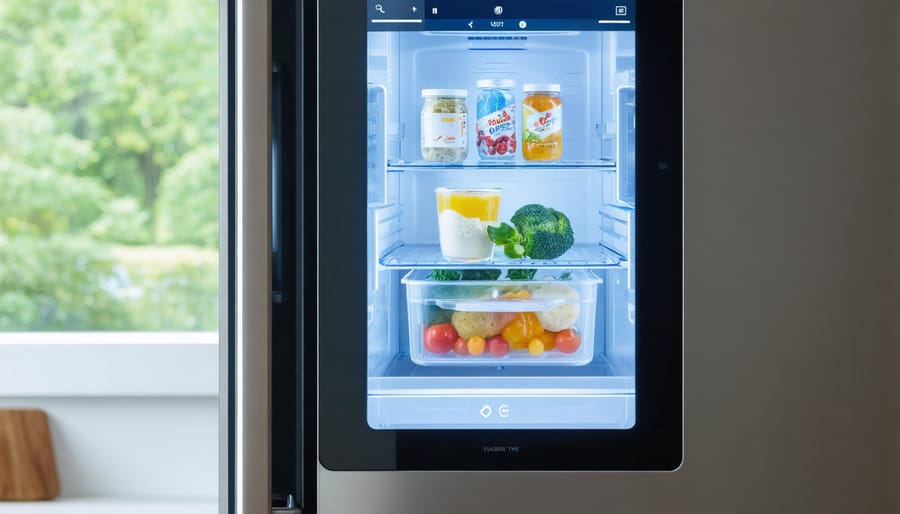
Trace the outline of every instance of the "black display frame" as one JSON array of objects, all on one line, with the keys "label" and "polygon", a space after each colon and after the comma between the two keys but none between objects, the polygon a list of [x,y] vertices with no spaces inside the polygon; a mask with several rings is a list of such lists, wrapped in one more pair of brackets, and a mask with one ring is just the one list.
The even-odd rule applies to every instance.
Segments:
[{"label": "black display frame", "polygon": [[[636,195],[641,205],[635,227],[637,304],[636,353],[636,425],[630,429],[576,430],[373,430],[366,422],[366,291],[361,285],[366,283],[366,118],[366,3],[352,0],[331,0],[319,3],[318,45],[317,216],[316,240],[305,242],[317,246],[317,284],[303,300],[317,307],[318,340],[305,339],[304,344],[316,345],[318,358],[318,460],[326,469],[338,471],[395,470],[675,470],[681,465],[683,453],[683,9],[681,0],[639,0],[636,4],[636,88],[638,92],[636,156]],[[514,452],[485,451],[485,447],[518,447]]]}]

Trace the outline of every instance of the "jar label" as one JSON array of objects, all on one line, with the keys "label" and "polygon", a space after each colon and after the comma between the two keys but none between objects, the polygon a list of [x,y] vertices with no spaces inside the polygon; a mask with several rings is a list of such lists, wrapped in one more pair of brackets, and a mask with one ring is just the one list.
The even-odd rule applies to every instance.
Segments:
[{"label": "jar label", "polygon": [[422,113],[421,144],[422,148],[441,148],[464,149],[467,143],[466,118],[466,113]]},{"label": "jar label", "polygon": [[511,155],[515,150],[516,128],[515,118],[516,110],[515,103],[479,118],[476,123],[477,137],[477,146],[480,154],[484,156]]},{"label": "jar label", "polygon": [[545,111],[539,111],[526,104],[523,109],[523,119],[524,121],[523,142],[542,142],[551,137],[561,132],[562,128],[562,110],[561,106],[556,106]]}]

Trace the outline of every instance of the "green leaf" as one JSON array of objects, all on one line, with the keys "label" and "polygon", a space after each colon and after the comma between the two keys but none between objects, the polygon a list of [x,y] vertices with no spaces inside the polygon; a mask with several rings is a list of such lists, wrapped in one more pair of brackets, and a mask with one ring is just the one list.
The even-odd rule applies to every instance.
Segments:
[{"label": "green leaf", "polygon": [[428,278],[439,281],[449,281],[460,280],[461,274],[459,270],[435,269],[430,274]]},{"label": "green leaf", "polygon": [[507,278],[514,280],[531,280],[535,275],[538,269],[509,269],[507,272]]},{"label": "green leaf", "polygon": [[518,259],[524,256],[525,249],[523,245],[516,243],[509,243],[504,245],[504,254],[508,257],[514,259]]},{"label": "green leaf", "polygon": [[491,241],[498,245],[504,245],[508,243],[516,243],[521,241],[522,237],[513,226],[505,222],[502,222],[498,227],[488,226],[487,229],[488,236]]}]

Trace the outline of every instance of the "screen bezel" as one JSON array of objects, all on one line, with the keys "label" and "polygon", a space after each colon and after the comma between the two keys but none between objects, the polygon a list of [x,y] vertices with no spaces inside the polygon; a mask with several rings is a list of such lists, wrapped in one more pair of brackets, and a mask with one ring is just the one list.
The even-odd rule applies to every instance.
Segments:
[{"label": "screen bezel", "polygon": [[[318,55],[318,219],[318,281],[314,298],[306,298],[318,306],[318,458],[324,467],[331,470],[674,470],[681,464],[683,450],[682,243],[682,1],[640,0],[636,8],[636,88],[638,92],[636,159],[636,193],[641,205],[635,229],[637,289],[636,370],[636,425],[628,430],[373,430],[366,421],[366,290],[359,285],[366,283],[366,178],[365,127],[367,25],[365,4],[350,0],[319,2]],[[484,446],[518,446],[518,452],[484,452]]]}]

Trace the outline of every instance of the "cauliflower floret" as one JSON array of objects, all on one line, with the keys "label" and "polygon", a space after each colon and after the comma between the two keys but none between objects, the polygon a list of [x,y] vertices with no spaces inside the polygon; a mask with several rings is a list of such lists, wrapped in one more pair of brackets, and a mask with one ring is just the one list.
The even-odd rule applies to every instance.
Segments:
[{"label": "cauliflower floret", "polygon": [[574,288],[561,284],[548,284],[534,288],[531,293],[532,298],[563,299],[566,303],[547,311],[540,311],[536,313],[539,320],[544,329],[555,332],[574,327],[580,313],[580,296]]}]

